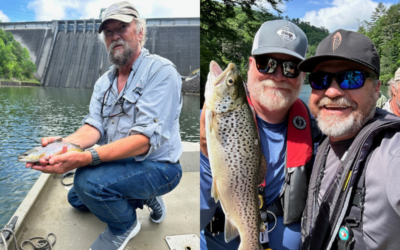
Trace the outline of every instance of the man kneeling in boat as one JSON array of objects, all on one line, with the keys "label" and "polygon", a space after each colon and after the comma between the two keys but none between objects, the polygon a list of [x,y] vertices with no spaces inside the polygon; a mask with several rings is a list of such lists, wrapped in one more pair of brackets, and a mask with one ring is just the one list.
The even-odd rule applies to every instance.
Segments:
[{"label": "man kneeling in boat", "polygon": [[[145,39],[145,21],[141,19],[135,7],[127,2],[120,2],[112,5],[107,9],[98,31],[107,49],[110,60],[114,66],[97,80],[91,100],[88,115],[83,121],[84,125],[73,134],[63,139],[63,141],[74,143],[89,150],[82,153],[70,152],[50,158],[41,159],[39,164],[27,163],[26,166],[47,173],[63,173],[76,168],[74,184],[68,195],[68,201],[75,208],[90,211],[107,224],[107,229],[92,243],[91,250],[122,250],[130,239],[140,231],[140,225],[136,215],[136,209],[148,205],[152,210],[149,219],[158,224],[165,218],[166,212],[165,204],[161,196],[173,190],[180,182],[182,171],[179,161],[182,151],[182,146],[179,131],[179,118],[182,106],[181,89],[181,78],[173,63],[164,58],[150,54],[143,46]],[[55,136],[41,139],[43,147],[56,140]],[[101,146],[94,149],[89,148],[96,144]]]}]

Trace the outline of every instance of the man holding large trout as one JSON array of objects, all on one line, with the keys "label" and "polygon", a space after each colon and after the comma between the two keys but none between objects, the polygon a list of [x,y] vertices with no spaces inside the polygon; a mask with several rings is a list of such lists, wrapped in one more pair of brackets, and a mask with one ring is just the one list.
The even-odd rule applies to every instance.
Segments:
[{"label": "man holding large trout", "polygon": [[[83,149],[89,148],[84,152],[68,152],[64,154],[40,159],[38,164],[26,163],[27,167],[47,173],[62,173],[76,168],[74,183],[68,194],[68,200],[72,207],[81,210],[89,210],[98,218],[107,224],[105,231],[98,236],[90,247],[90,250],[123,250],[127,244],[141,229],[135,210],[146,205],[151,209],[150,220],[155,223],[161,223],[166,216],[166,206],[162,196],[176,187],[182,176],[182,170],[179,160],[182,153],[182,147],[179,129],[179,118],[182,107],[181,84],[181,77],[173,63],[166,59],[152,54],[144,47],[146,31],[146,22],[141,18],[135,6],[126,1],[113,4],[105,10],[98,32],[106,47],[112,67],[98,79],[95,85],[89,108],[89,114],[83,120],[84,125],[74,133],[62,139],[63,142],[77,144]],[[42,139],[42,146],[50,145],[58,138],[48,137]],[[94,144],[101,146],[90,149]]]},{"label": "man holding large trout", "polygon": [[[260,28],[254,38],[252,55],[249,59],[248,81],[247,85],[249,102],[254,110],[262,153],[266,158],[268,169],[263,178],[254,178],[254,173],[262,172],[259,162],[260,155],[256,152],[253,156],[237,161],[237,157],[242,157],[243,145],[230,145],[230,139],[222,142],[219,146],[230,152],[229,156],[218,151],[210,133],[214,126],[210,126],[218,112],[210,108],[210,86],[214,86],[214,92],[224,81],[229,86],[229,77],[217,77],[226,74],[231,65],[223,72],[211,62],[209,78],[206,89],[206,108],[202,111],[201,128],[201,228],[205,230],[202,236],[201,249],[238,249],[238,244],[235,240],[225,243],[237,236],[236,227],[239,232],[241,241],[247,241],[255,232],[240,229],[241,225],[254,224],[261,218],[265,225],[265,233],[259,224],[261,245],[253,243],[251,247],[245,247],[243,242],[239,249],[253,250],[272,248],[273,249],[299,249],[301,241],[300,230],[300,219],[305,205],[308,183],[314,157],[313,149],[318,145],[321,135],[305,104],[298,98],[304,79],[305,74],[298,70],[297,66],[305,57],[307,46],[307,39],[303,31],[291,22],[283,20],[265,22]],[[220,138],[235,137],[237,142],[246,142],[245,150],[250,150],[247,142],[257,144],[258,140],[257,136],[251,137],[250,132],[242,133],[231,126],[241,120],[243,128],[251,132],[252,128],[244,112],[238,112],[226,128],[221,130],[222,122],[219,127]],[[217,161],[222,165],[225,159],[239,162],[236,168],[225,168],[226,178],[236,171],[243,172],[224,184],[219,179],[224,174],[218,173],[220,166],[215,167]],[[241,197],[237,196],[236,187],[248,183]],[[232,96],[221,97],[228,103],[237,104]],[[257,197],[258,192],[259,204],[252,202],[246,197]],[[218,203],[214,203],[220,199],[223,211]],[[228,107],[220,106],[220,112]],[[257,210],[257,215],[251,212]],[[228,221],[221,225],[224,219]],[[210,156],[210,162],[206,156]],[[210,170],[211,162],[212,175]]]}]

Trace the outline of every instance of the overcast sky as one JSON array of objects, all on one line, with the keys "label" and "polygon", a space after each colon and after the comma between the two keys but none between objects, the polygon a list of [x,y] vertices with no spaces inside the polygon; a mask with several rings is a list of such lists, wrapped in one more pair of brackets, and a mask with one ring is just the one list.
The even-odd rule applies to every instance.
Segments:
[{"label": "overcast sky", "polygon": [[[0,19],[4,22],[39,21],[82,19],[99,18],[100,8],[106,8],[112,4],[122,0],[0,0]],[[199,0],[129,0],[134,4],[142,18],[180,17],[200,17],[200,13]]]},{"label": "overcast sky", "polygon": [[[290,0],[289,2],[285,2],[279,7],[283,12],[283,16],[287,15],[291,18],[299,18],[304,21],[308,21],[313,25],[319,27],[323,26],[331,32],[339,28],[351,30],[358,30],[358,24],[357,19],[369,21],[372,13],[379,2],[371,0]],[[0,0],[0,18],[3,22],[12,21],[10,22],[45,20],[80,19],[99,18],[100,9],[108,7],[112,3],[120,1],[118,0],[12,0]],[[142,18],[177,17],[199,17],[200,13],[199,0],[130,0],[136,6]],[[398,2],[398,0],[386,0],[383,3],[389,6]]]}]

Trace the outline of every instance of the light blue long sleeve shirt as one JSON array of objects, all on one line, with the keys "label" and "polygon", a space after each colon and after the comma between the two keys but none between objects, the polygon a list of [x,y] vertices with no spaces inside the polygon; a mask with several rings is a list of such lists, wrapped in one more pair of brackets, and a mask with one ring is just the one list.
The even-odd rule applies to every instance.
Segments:
[{"label": "light blue long sleeve shirt", "polygon": [[[168,161],[173,163],[177,162],[182,153],[182,148],[179,125],[179,118],[182,107],[182,103],[181,88],[182,84],[180,75],[172,62],[164,58],[154,55],[149,54],[148,49],[142,48],[139,56],[134,63],[130,74],[123,90],[118,95],[117,84],[117,68],[114,66],[97,80],[91,99],[88,116],[83,119],[83,124],[88,124],[96,128],[101,133],[101,137],[97,144],[102,145],[107,144],[134,134],[142,134],[149,138],[150,142],[150,149],[146,154],[135,156],[136,161],[150,160],[153,161]],[[104,102],[102,115],[101,116],[102,104]],[[116,116],[109,117],[111,114]]]}]

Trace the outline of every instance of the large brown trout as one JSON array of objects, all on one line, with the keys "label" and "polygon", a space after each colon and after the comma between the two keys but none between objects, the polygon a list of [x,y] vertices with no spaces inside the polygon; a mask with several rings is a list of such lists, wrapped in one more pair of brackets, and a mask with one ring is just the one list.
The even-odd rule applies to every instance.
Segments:
[{"label": "large brown trout", "polygon": [[206,132],[207,146],[213,179],[211,194],[215,201],[220,201],[225,215],[225,241],[228,242],[240,235],[241,242],[238,250],[258,250],[263,249],[259,241],[260,232],[265,230],[264,224],[261,220],[257,195],[257,185],[261,183],[264,178],[266,169],[265,159],[262,154],[258,133],[253,114],[248,103],[243,82],[235,65],[230,63],[223,73],[217,62],[212,61],[205,92],[206,102]]},{"label": "large brown trout", "polygon": [[82,152],[83,152],[83,148],[82,150],[78,145],[71,143],[66,142],[62,142],[61,138],[51,143],[50,143],[45,147],[39,146],[32,149],[26,152],[25,152],[18,156],[18,161],[23,162],[37,162],[42,158],[46,156],[55,155],[60,155],[62,152],[64,146],[68,147],[67,148],[67,152],[73,151]]}]

